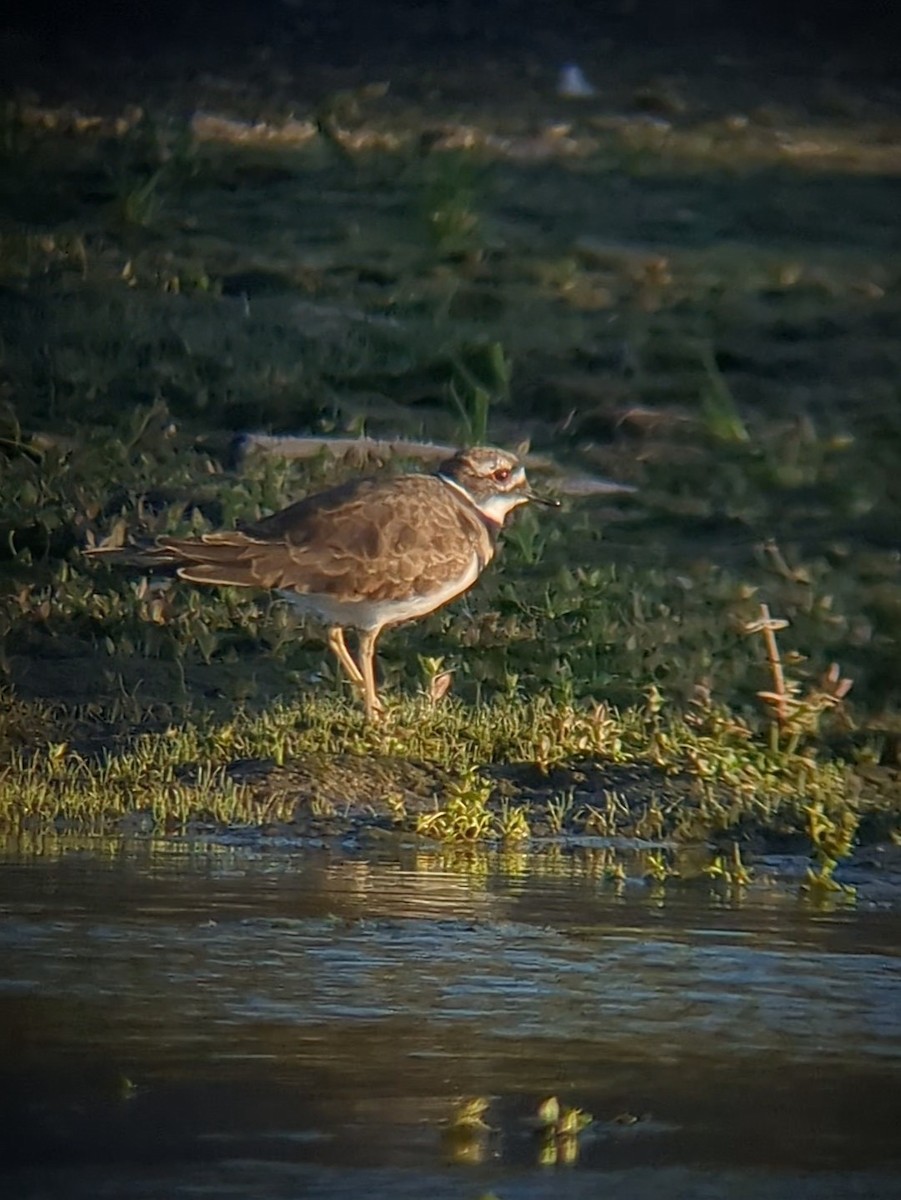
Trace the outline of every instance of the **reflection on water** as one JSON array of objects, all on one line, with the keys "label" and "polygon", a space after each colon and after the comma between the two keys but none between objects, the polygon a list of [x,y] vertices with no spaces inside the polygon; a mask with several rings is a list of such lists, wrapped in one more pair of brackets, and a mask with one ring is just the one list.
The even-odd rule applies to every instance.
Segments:
[{"label": "reflection on water", "polygon": [[[786,889],[749,889],[741,901],[686,888],[612,887],[604,881],[603,854],[555,849],[543,855],[484,855],[464,869],[433,854],[401,850],[365,861],[328,851],[63,841],[8,846],[0,877],[0,1167],[18,1196],[297,1195],[502,1197],[702,1195],[896,1195],[901,1157],[896,1125],[901,1103],[901,920],[891,913],[811,912]],[[573,1154],[548,1153],[533,1125],[538,1103],[550,1094],[595,1116]],[[486,1129],[450,1135],[447,1122],[463,1097],[487,1098]],[[809,1194],[794,1172],[813,1171]]]}]

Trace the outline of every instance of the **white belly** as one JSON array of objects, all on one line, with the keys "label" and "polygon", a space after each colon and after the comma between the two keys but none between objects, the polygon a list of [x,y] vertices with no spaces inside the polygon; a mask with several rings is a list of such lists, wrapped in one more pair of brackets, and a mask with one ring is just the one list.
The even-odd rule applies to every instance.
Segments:
[{"label": "white belly", "polygon": [[342,600],[328,596],[299,593],[291,590],[279,590],[278,594],[301,614],[312,616],[327,625],[364,630],[374,630],[421,617],[443,606],[469,589],[480,575],[481,565],[478,557],[474,556],[466,572],[440,589],[421,596],[412,596],[403,600]]}]

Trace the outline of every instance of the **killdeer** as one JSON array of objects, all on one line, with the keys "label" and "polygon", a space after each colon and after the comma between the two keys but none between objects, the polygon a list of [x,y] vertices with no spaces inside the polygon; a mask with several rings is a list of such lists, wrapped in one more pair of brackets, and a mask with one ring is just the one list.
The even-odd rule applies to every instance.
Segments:
[{"label": "killdeer", "polygon": [[[559,502],[534,495],[518,458],[498,449],[478,447],[457,452],[433,473],[362,478],[310,495],[263,519],[233,531],[209,533],[196,538],[159,537],[152,547],[129,556],[131,563],[174,570],[178,577],[192,583],[271,590],[283,596],[301,613],[319,619],[328,629],[328,644],[352,684],[362,690],[367,718],[373,719],[383,711],[376,687],[374,658],[377,640],[384,629],[428,614],[468,591],[495,554],[498,536],[509,513],[530,500],[555,507]],[[358,655],[355,660],[344,639],[347,628],[359,631]],[[88,554],[111,553],[101,546]]]}]

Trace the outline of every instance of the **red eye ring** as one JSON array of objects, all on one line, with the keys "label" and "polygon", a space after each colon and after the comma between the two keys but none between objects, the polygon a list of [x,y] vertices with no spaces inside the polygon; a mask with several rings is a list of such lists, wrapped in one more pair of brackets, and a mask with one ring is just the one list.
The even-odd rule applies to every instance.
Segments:
[{"label": "red eye ring", "polygon": [[501,467],[497,469],[493,472],[493,479],[498,482],[505,482],[510,478],[511,472],[509,469]]}]

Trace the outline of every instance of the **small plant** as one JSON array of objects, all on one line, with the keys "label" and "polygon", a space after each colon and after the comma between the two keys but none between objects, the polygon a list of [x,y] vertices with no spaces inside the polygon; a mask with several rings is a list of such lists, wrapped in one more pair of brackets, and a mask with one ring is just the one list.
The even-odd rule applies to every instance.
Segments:
[{"label": "small plant", "polygon": [[611,837],[616,835],[617,823],[615,805],[610,793],[605,793],[605,806],[603,810],[595,805],[586,804],[583,811],[583,832],[589,835],[604,837]]},{"label": "small plant", "polygon": [[612,884],[617,889],[621,889],[627,878],[627,873],[624,864],[611,856],[603,865],[601,877],[604,883]]},{"label": "small plant", "polygon": [[480,778],[475,770],[466,773],[462,779],[452,787],[446,805],[431,813],[421,815],[417,818],[416,831],[422,835],[444,841],[476,843],[490,835],[493,827],[493,818],[487,806],[491,793],[491,785]]},{"label": "small plant", "polygon": [[402,826],[406,824],[407,818],[407,811],[405,798],[402,794],[395,792],[389,792],[385,797],[385,803],[388,808],[393,824],[397,826]]},{"label": "small plant", "polygon": [[117,221],[126,226],[146,228],[153,224],[161,210],[166,189],[179,186],[194,178],[199,170],[196,144],[190,124],[184,121],[173,127],[164,127],[146,112],[124,132],[116,144],[110,167],[115,194],[113,208]]},{"label": "small plant", "polygon": [[478,247],[479,217],[474,207],[476,188],[476,171],[471,157],[462,154],[442,153],[434,155],[428,159],[426,180],[423,193],[423,205],[428,233],[434,247],[441,255],[457,255],[473,251]]},{"label": "small plant", "polygon": [[445,658],[438,656],[425,656],[419,655],[418,660],[425,681],[424,688],[424,694],[430,705],[435,706],[441,703],[449,693],[453,682],[454,672],[444,667]]},{"label": "small plant", "polygon": [[841,894],[848,898],[853,898],[857,892],[852,886],[840,884],[833,877],[836,868],[842,860],[852,853],[859,819],[857,813],[847,806],[836,820],[825,812],[821,803],[807,806],[808,832],[812,845],[812,864],[807,870],[805,890],[814,895]]},{"label": "small plant", "polygon": [[514,553],[528,566],[535,566],[542,560],[548,541],[547,525],[537,519],[536,515],[528,509],[505,531],[505,551],[507,555]]},{"label": "small plant", "polygon": [[162,200],[161,185],[165,172],[165,168],[161,167],[139,179],[127,178],[122,181],[114,203],[115,216],[123,225],[141,228],[147,228],[153,223],[160,211]]},{"label": "small plant", "polygon": [[483,1118],[489,1107],[489,1100],[484,1097],[474,1097],[460,1102],[456,1107],[443,1132],[442,1139],[445,1150],[454,1163],[462,1165],[474,1165],[484,1161],[488,1148],[488,1139],[493,1130]]},{"label": "small plant", "polygon": [[577,1107],[562,1105],[556,1096],[552,1096],[541,1102],[533,1122],[538,1140],[537,1158],[540,1166],[570,1165],[577,1160],[579,1152],[579,1136],[594,1122],[591,1114]]},{"label": "small plant", "polygon": [[573,791],[571,790],[566,794],[551,797],[546,803],[546,818],[549,829],[553,835],[561,835],[572,819],[574,811],[574,800]]},{"label": "small plant", "polygon": [[484,1116],[489,1107],[489,1100],[484,1097],[474,1097],[462,1101],[457,1105],[449,1123],[449,1128],[456,1130],[479,1130],[486,1131],[490,1129],[484,1120]]},{"label": "small plant", "polygon": [[744,624],[743,631],[747,635],[761,634],[764,640],[772,684],[770,689],[758,691],[757,696],[766,706],[770,719],[770,748],[773,753],[781,751],[789,755],[796,753],[804,737],[818,733],[822,716],[840,705],[853,687],[852,680],[842,677],[838,664],[833,663],[819,682],[802,694],[802,684],[786,676],[776,637],[777,632],[790,626],[787,620],[771,617],[768,605],[760,604],[760,619]]},{"label": "small plant", "polygon": [[753,871],[743,863],[739,846],[736,841],[733,845],[731,856],[721,855],[716,856],[713,861],[703,868],[703,873],[711,879],[717,881],[721,881],[732,887],[739,887],[748,885],[753,880]]},{"label": "small plant", "polygon": [[712,348],[708,343],[700,347],[700,360],[704,375],[700,393],[701,408],[705,426],[710,435],[718,441],[734,443],[747,443],[750,438],[747,428],[741,418],[734,397],[719,368]]},{"label": "small plant", "polygon": [[495,821],[494,826],[500,838],[506,841],[523,841],[531,838],[531,829],[525,808],[520,805],[513,805],[507,800],[503,800],[500,806]]},{"label": "small plant", "polygon": [[499,341],[473,347],[456,355],[452,360],[454,374],[449,386],[449,394],[460,419],[462,444],[477,445],[487,443],[490,414],[493,405],[509,402],[512,365]]},{"label": "small plant", "polygon": [[309,804],[309,811],[314,817],[325,820],[329,819],[335,816],[336,811],[334,803],[330,799],[316,796],[312,798]]},{"label": "small plant", "polygon": [[663,885],[668,881],[679,877],[679,871],[670,865],[662,851],[652,851],[645,854],[645,865],[644,878],[657,885]]}]

